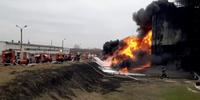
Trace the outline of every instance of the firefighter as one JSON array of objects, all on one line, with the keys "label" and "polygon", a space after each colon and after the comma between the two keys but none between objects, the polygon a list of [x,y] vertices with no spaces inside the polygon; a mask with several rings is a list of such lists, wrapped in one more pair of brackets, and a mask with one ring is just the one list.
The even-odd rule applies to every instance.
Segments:
[{"label": "firefighter", "polygon": [[161,69],[162,71],[160,79],[161,77],[161,79],[166,78],[168,78],[166,71],[166,67],[164,66],[163,65]]},{"label": "firefighter", "polygon": [[75,61],[80,61],[80,56],[81,56],[79,52],[78,52],[75,57],[74,60]]}]

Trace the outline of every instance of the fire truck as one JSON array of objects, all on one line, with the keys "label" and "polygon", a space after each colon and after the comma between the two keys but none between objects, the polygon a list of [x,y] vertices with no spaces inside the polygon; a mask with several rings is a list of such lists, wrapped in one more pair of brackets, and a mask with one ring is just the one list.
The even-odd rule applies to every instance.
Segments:
[{"label": "fire truck", "polygon": [[64,58],[65,61],[72,61],[73,59],[72,54],[70,53],[68,54],[66,54]]},{"label": "fire truck", "polygon": [[28,53],[26,52],[22,52],[18,51],[16,55],[17,55],[16,58],[17,63],[19,64],[23,64],[28,65],[29,64],[29,60]]},{"label": "fire truck", "polygon": [[63,53],[60,53],[56,54],[56,61],[59,62],[64,62],[65,58],[65,54]]},{"label": "fire truck", "polygon": [[11,49],[7,49],[9,50],[3,50],[2,53],[2,64],[7,65],[13,64],[14,66],[16,64],[16,60],[15,51]]},{"label": "fire truck", "polygon": [[52,56],[51,58],[50,54],[44,53],[40,53],[42,54],[35,55],[35,59],[36,63],[41,63],[52,62]]},{"label": "fire truck", "polygon": [[22,64],[26,64],[27,65],[29,63],[28,54],[27,52],[18,52],[20,51],[16,52],[15,50],[11,49],[6,49],[8,50],[3,50],[2,53],[2,64],[7,65],[11,65]]}]

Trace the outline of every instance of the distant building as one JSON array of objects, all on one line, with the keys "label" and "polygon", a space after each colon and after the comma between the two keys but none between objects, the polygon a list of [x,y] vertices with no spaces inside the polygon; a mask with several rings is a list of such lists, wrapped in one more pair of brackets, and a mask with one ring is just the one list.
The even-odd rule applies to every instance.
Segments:
[{"label": "distant building", "polygon": [[[23,43],[22,45],[23,51],[28,52],[32,54],[43,53],[48,53],[53,54],[58,53],[62,51],[62,47],[57,46],[45,45],[35,44],[31,44],[30,42],[28,43]],[[1,55],[3,50],[9,49],[13,49],[17,51],[20,51],[20,42],[17,43],[13,41],[11,42],[4,41],[0,41],[0,55]],[[68,48],[64,48],[63,52],[65,53],[69,53],[70,49]]]}]

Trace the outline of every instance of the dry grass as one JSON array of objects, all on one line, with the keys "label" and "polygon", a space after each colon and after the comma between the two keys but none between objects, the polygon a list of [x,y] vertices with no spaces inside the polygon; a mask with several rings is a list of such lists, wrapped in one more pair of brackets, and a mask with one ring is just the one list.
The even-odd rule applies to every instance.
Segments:
[{"label": "dry grass", "polygon": [[193,83],[187,83],[183,82],[186,80],[174,80],[171,82],[165,81],[158,79],[149,79],[149,81],[141,82],[143,83],[131,82],[125,82],[121,83],[121,87],[119,89],[118,87],[118,92],[112,92],[105,94],[93,93],[89,93],[80,91],[76,92],[77,97],[73,99],[76,100],[200,100],[200,93],[194,93],[188,90],[187,87],[189,87],[194,88],[192,84]]},{"label": "dry grass", "polygon": [[[123,82],[121,83],[121,87],[116,90],[118,91],[114,91],[104,94],[96,92],[89,92],[76,89],[73,90],[76,96],[71,98],[74,100],[200,100],[200,93],[194,93],[188,90],[187,87],[194,88],[191,81],[191,83],[186,83],[185,81],[187,80],[178,80],[168,81],[157,79],[145,79],[145,81],[141,82],[130,82],[132,81],[127,82]],[[46,100],[46,99],[50,100],[54,100],[53,96],[54,97],[55,97],[59,100],[64,100],[63,98],[59,98],[59,96],[53,93],[49,93],[51,94],[46,94],[39,98],[36,98],[36,100]]]},{"label": "dry grass", "polygon": [[[71,99],[76,100],[200,100],[200,91],[196,93],[189,90],[188,91],[188,87],[195,90],[194,86],[193,85],[193,81],[184,79],[176,79],[172,80],[172,79],[167,80],[163,80],[156,78],[141,78],[141,81],[124,81],[120,82],[120,85],[114,91],[110,90],[109,92],[99,92],[99,90],[97,86],[97,91],[93,91],[89,92],[83,88],[84,89],[74,88],[72,89],[75,96],[71,96]],[[0,67],[0,85],[4,85],[8,82],[14,79],[17,74],[24,71],[32,71],[37,70],[54,69],[61,68],[64,66],[69,65],[72,63],[67,63],[65,64],[60,64],[62,65],[56,64],[40,64],[36,66],[30,67],[21,66],[7,67]],[[52,91],[48,91],[35,98],[37,100],[56,100],[54,99],[61,100],[65,100],[68,98],[64,98]],[[66,88],[62,87],[57,87],[59,91],[60,92],[67,95],[68,91],[66,92],[62,92],[69,87],[66,86]],[[74,79],[78,76],[83,76],[87,73],[84,73],[80,74],[74,74]],[[91,78],[87,77],[82,77],[80,78],[85,78],[85,80],[89,80]],[[115,82],[107,83],[108,86],[111,86],[108,84],[115,84]],[[94,85],[93,88],[96,84],[96,83],[92,84]],[[90,75],[90,72],[86,74]],[[65,82],[69,84],[69,81]]]},{"label": "dry grass", "polygon": [[52,64],[48,63],[42,64],[38,64],[31,66],[20,65],[12,66],[0,66],[0,86],[3,85],[4,85],[8,82],[14,79],[15,79],[16,75],[21,72],[26,71],[40,70],[51,69],[57,69],[62,67],[67,66],[73,63],[71,62],[67,62],[69,63],[59,64]]}]

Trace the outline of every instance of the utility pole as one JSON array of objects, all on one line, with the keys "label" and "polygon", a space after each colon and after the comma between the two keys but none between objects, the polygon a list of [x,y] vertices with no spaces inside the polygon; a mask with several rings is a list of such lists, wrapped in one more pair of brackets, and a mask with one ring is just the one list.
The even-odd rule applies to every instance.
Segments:
[{"label": "utility pole", "polygon": [[65,37],[62,41],[62,52],[64,52],[64,40],[66,40]]},{"label": "utility pole", "polygon": [[21,55],[20,60],[22,57],[22,50],[23,38],[23,29],[24,29],[28,26],[26,25],[23,27],[21,27],[18,25],[15,26],[20,29],[21,36],[20,47]]},{"label": "utility pole", "polygon": [[51,41],[51,48],[52,46],[52,39]]},{"label": "utility pole", "polygon": [[20,44],[21,42],[20,49],[22,52],[22,47],[23,39],[22,41],[23,36],[22,35],[23,30],[24,29],[20,28],[21,35],[21,39]]},{"label": "utility pole", "polygon": [[50,52],[51,54],[52,52],[52,39],[51,41]]}]

